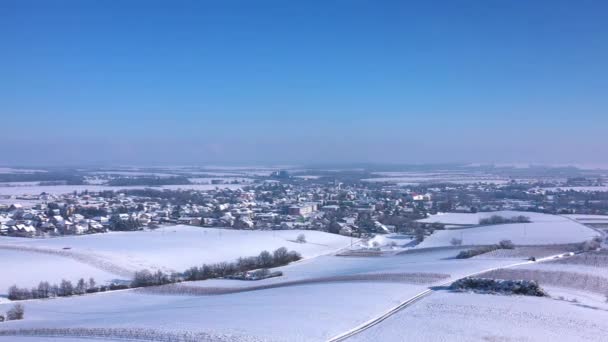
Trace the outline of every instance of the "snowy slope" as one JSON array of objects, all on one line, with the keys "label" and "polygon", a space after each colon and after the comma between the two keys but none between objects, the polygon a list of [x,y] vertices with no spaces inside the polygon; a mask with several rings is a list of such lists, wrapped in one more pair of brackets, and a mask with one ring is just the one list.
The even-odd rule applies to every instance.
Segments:
[{"label": "snowy slope", "polygon": [[514,244],[523,245],[562,244],[582,242],[589,240],[599,234],[593,230],[575,222],[568,220],[563,221],[505,224],[454,230],[437,230],[416,247],[420,248],[444,246],[450,246],[452,238],[462,239],[462,245],[474,245],[495,244],[504,239],[511,240]]},{"label": "snowy slope", "polygon": [[467,341],[605,341],[606,331],[608,331],[608,312],[604,310],[595,310],[582,307],[572,303],[545,298],[518,296],[510,296],[452,293],[442,291],[424,299],[412,307],[400,312],[381,323],[353,337],[349,341]]},{"label": "snowy slope", "polygon": [[[25,302],[27,313],[27,320],[3,325],[0,329],[47,327],[122,327],[151,328],[172,331],[190,331],[203,332],[213,335],[233,335],[235,341],[244,341],[251,337],[267,340],[288,341],[322,341],[382,314],[399,303],[423,291],[433,283],[419,285],[394,281],[370,281],[322,282],[216,296],[153,295],[142,291],[124,291],[50,300]],[[255,282],[255,285],[332,276],[366,274],[411,272],[444,273],[457,277],[491,268],[510,264],[515,261],[504,258],[487,260],[476,259],[456,260],[452,258],[458,251],[453,249],[423,252],[386,257],[356,258],[326,255],[278,268],[284,272],[284,276]],[[254,283],[231,280],[213,280],[188,283],[189,286],[215,287],[250,286]],[[0,311],[6,310],[6,305],[0,305]]]},{"label": "snowy slope", "polygon": [[38,285],[39,281],[47,281],[58,284],[63,279],[67,279],[75,283],[78,279],[83,278],[87,280],[92,277],[100,284],[118,279],[125,279],[120,275],[114,274],[70,258],[63,257],[45,254],[0,249],[0,296],[6,295],[9,287],[13,285],[30,288]]},{"label": "snowy slope", "polygon": [[[93,255],[108,262],[133,271],[144,268],[158,268],[182,271],[192,266],[208,263],[234,260],[240,257],[257,255],[263,250],[273,250],[282,247],[298,251],[305,257],[311,257],[335,251],[350,244],[350,238],[316,231],[301,231],[297,230],[281,231],[249,231],[205,228],[188,226],[170,226],[153,231],[119,232],[79,236],[70,236],[46,239],[28,239],[0,237],[0,251],[2,245],[21,246],[38,249],[48,249],[65,252],[64,248],[71,248],[66,252],[81,255]],[[12,252],[16,260],[32,257],[29,251],[21,256]],[[299,234],[305,234],[307,243],[294,242]],[[54,268],[62,277],[64,273],[69,273],[69,269]],[[35,272],[39,267],[32,263],[32,268],[26,271]]]}]

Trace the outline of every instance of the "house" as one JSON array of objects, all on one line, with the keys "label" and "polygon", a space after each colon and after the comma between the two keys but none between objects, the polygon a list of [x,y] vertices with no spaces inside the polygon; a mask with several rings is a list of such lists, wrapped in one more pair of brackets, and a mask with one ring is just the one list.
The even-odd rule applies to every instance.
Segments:
[{"label": "house", "polygon": [[178,223],[183,224],[200,226],[202,221],[200,217],[181,217],[179,218],[178,219]]},{"label": "house", "polygon": [[288,209],[288,213],[289,215],[298,216],[306,216],[311,214],[315,211],[317,210],[317,204],[315,203],[305,203],[307,204],[302,204],[290,206]]},{"label": "house", "polygon": [[36,230],[34,226],[22,224],[19,224],[13,227],[13,235],[24,237],[29,237],[33,236],[36,232]]}]

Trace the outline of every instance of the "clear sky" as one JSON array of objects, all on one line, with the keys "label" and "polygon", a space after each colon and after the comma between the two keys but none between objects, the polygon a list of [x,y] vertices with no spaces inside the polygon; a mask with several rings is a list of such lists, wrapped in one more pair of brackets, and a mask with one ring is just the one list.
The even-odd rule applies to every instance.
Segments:
[{"label": "clear sky", "polygon": [[404,1],[321,1],[156,1],[100,0],[56,1],[0,0],[0,164],[40,164],[85,163],[148,164],[362,162],[420,163],[465,162],[607,163],[608,127],[608,1],[512,1]]}]

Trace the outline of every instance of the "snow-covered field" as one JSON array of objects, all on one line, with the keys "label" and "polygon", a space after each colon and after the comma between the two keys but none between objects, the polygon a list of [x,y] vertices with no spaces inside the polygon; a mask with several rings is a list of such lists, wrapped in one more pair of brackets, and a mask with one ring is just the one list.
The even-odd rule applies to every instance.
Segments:
[{"label": "snow-covered field", "polygon": [[604,224],[608,223],[608,215],[587,215],[577,214],[574,214],[570,215],[563,215],[563,216],[574,220],[583,224]]},{"label": "snow-covered field", "polygon": [[426,223],[441,223],[449,225],[478,225],[480,220],[481,219],[488,218],[495,215],[507,218],[510,218],[518,216],[525,216],[529,218],[531,222],[561,222],[566,220],[563,217],[541,213],[520,211],[511,211],[505,210],[503,211],[468,213],[439,213],[417,221],[419,222]]},{"label": "snow-covered field", "polygon": [[[183,283],[167,287],[119,291],[57,299],[25,301],[26,320],[0,323],[0,341],[37,341],[38,336],[22,337],[2,336],[3,331],[22,329],[31,333],[41,333],[30,329],[47,329],[47,334],[68,334],[70,341],[107,334],[112,339],[126,338],[135,334],[164,336],[165,340],[176,340],[186,332],[195,341],[324,341],[380,316],[431,287],[474,274],[500,269],[526,273],[562,271],[592,276],[595,268],[603,267],[605,259],[580,256],[541,264],[525,261],[532,247],[507,255],[488,254],[468,259],[454,259],[466,247],[430,248],[424,247],[449,246],[452,237],[463,238],[463,244],[491,244],[507,238],[518,244],[547,244],[570,243],[588,240],[596,232],[569,218],[525,212],[534,222],[437,231],[415,248],[399,247],[401,251],[373,257],[336,256],[334,252],[351,245],[351,238],[314,231],[246,231],[180,226],[166,227],[153,231],[115,233],[43,239],[0,238],[1,287],[7,274],[26,283],[17,285],[32,287],[39,281],[93,276],[101,280],[113,277],[112,265],[127,269],[158,268],[182,271],[191,266],[234,259],[281,247],[299,251],[306,259],[274,269],[283,272],[282,276],[256,281],[220,279]],[[586,290],[585,306],[557,299],[453,293],[439,290],[349,340],[355,341],[450,340],[463,341],[480,340],[499,341],[522,340],[578,340],[601,341],[608,331],[608,305],[596,303],[598,296],[589,292],[590,287],[551,290],[572,297],[572,291]],[[390,234],[375,237],[361,245],[391,249],[393,244],[406,245],[411,241],[405,236]],[[472,216],[447,216],[450,223],[477,222],[482,214],[467,214]],[[306,243],[293,242],[300,233],[306,234]],[[554,245],[542,253],[549,254],[562,251]],[[0,312],[5,312],[12,303],[0,302]],[[505,212],[503,216],[517,216],[518,212]],[[587,306],[596,304],[600,309],[593,310]],[[589,263],[580,267],[576,260]]]},{"label": "snow-covered field", "polygon": [[529,212],[507,211],[499,211],[495,212],[470,213],[452,213],[438,214],[418,221],[428,223],[438,222],[446,224],[467,225],[478,225],[481,218],[486,218],[496,214],[508,218],[521,215],[530,217],[531,223],[523,223],[503,224],[459,229],[437,230],[417,247],[429,247],[450,246],[452,239],[461,239],[463,245],[471,245],[494,244],[502,240],[507,239],[518,245],[541,245],[574,243],[589,240],[599,233],[571,219],[560,216]]},{"label": "snow-covered field", "polygon": [[561,341],[605,341],[608,330],[608,312],[604,310],[594,310],[571,303],[547,298],[456,293],[441,291],[424,299],[412,307],[402,311],[383,322],[348,340],[351,341]]},{"label": "snow-covered field", "polygon": [[463,245],[484,245],[495,244],[502,240],[510,240],[517,245],[537,245],[574,243],[586,241],[600,234],[593,230],[575,222],[567,220],[568,221],[520,223],[496,225],[454,230],[437,230],[417,246],[420,248],[446,246],[451,245],[452,239],[461,239]]},{"label": "snow-covered field", "polygon": [[[434,283],[443,282],[446,275],[455,278],[487,269],[507,265],[514,261],[504,259],[482,260],[456,260],[452,258],[458,250],[438,250],[425,253],[416,253],[377,258],[356,258],[327,255],[301,261],[278,269],[284,272],[284,277],[272,278],[252,283],[234,280],[212,280],[189,283],[184,285],[215,288],[224,287],[239,287],[290,282],[308,279],[317,280],[309,283],[288,285],[270,289],[211,296],[199,296],[170,294],[162,295],[150,293],[145,290],[123,291],[51,300],[25,302],[28,319],[3,325],[0,329],[35,328],[66,328],[70,327],[91,328],[131,328],[158,329],[164,331],[181,331],[200,332],[215,336],[231,336],[231,340],[238,341],[266,340],[273,341],[323,341],[382,314],[388,309],[421,292]],[[420,283],[392,278],[387,281],[372,275],[383,274],[417,273],[422,273]],[[328,281],[322,277],[357,276],[356,280]],[[432,274],[446,274],[436,279]],[[6,305],[0,305],[0,311],[6,310]],[[432,273],[427,277],[422,274]]]},{"label": "snow-covered field", "polygon": [[403,185],[410,185],[426,183],[442,183],[465,184],[483,183],[488,184],[504,184],[510,181],[509,179],[503,178],[488,174],[480,173],[465,173],[454,171],[436,171],[432,172],[374,172],[375,178],[371,178],[363,179],[363,181],[370,182],[386,182],[395,183]]},{"label": "snow-covered field", "polygon": [[[218,296],[183,296],[153,295],[127,291],[43,301],[25,302],[28,318],[22,321],[3,323],[0,329],[85,327],[90,328],[143,328],[173,331],[203,332],[213,336],[232,336],[228,341],[321,341],[381,313],[386,307],[421,291],[425,287],[394,283],[342,283],[322,286],[312,285],[279,288],[271,290],[247,292]],[[0,305],[0,311],[4,311],[8,305]]]},{"label": "snow-covered field", "polygon": [[14,250],[8,250],[0,248],[0,295],[6,295],[9,287],[13,285],[30,288],[37,286],[40,281],[45,281],[58,284],[63,279],[69,280],[75,283],[78,279],[83,278],[87,280],[92,277],[100,284],[118,279],[124,279],[124,277],[90,265],[71,258],[54,255]]},{"label": "snow-covered field", "polygon": [[[109,271],[118,268],[135,271],[144,268],[183,271],[192,266],[223,261],[233,261],[239,257],[256,256],[263,250],[271,251],[283,247],[300,252],[304,257],[311,257],[335,251],[349,245],[351,238],[315,231],[250,231],[206,228],[187,226],[171,226],[152,231],[123,232],[42,239],[0,237],[0,256],[4,255],[8,258],[0,258],[0,264],[12,271],[0,280],[0,293],[5,293],[7,287],[13,284],[30,287],[36,285],[42,280],[55,280],[49,278],[49,274],[54,273],[57,279],[63,278],[74,280],[78,277],[94,277],[98,280],[109,280],[126,276],[123,271],[117,270],[118,276]],[[306,235],[307,243],[295,243],[297,236],[302,233]],[[55,250],[64,256],[49,253]],[[99,261],[105,261],[108,265],[100,264]],[[4,250],[2,245],[12,247]],[[18,266],[24,264],[29,266],[25,268]],[[22,247],[21,251],[14,247]]]}]

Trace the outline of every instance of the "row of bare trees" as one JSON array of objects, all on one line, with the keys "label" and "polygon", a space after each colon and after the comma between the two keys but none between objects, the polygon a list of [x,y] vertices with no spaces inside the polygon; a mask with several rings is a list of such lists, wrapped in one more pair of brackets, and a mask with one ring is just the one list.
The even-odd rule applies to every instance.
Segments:
[{"label": "row of bare trees", "polygon": [[264,269],[282,266],[301,259],[301,255],[295,251],[288,251],[284,246],[271,253],[267,251],[263,251],[256,257],[246,257],[237,259],[235,262],[222,262],[208,265],[204,264],[199,267],[192,267],[184,273],[184,278],[189,281],[198,280],[203,280],[224,277],[238,273],[259,269]]},{"label": "row of bare trees", "polygon": [[20,288],[15,285],[11,286],[8,291],[8,298],[11,300],[19,300],[36,299],[58,297],[65,297],[75,295],[82,295],[86,293],[98,292],[103,289],[101,287],[97,287],[95,280],[91,277],[87,282],[82,278],[74,285],[71,281],[63,279],[59,284],[50,284],[49,282],[45,281],[40,282],[38,286],[31,289],[25,288]]}]

